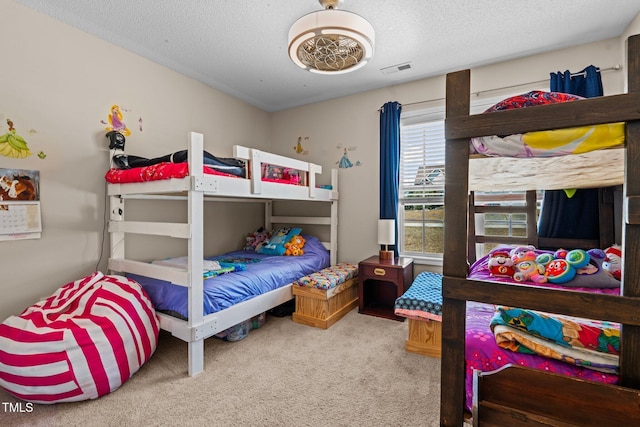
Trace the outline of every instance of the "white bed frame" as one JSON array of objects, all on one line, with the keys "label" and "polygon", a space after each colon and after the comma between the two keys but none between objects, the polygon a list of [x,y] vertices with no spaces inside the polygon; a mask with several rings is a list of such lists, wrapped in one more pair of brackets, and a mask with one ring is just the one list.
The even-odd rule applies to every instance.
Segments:
[{"label": "white bed frame", "polygon": [[[330,261],[333,266],[337,261],[337,251],[338,173],[334,168],[331,172],[331,189],[316,188],[316,174],[322,173],[322,166],[240,146],[234,146],[234,157],[246,160],[250,179],[203,174],[203,134],[189,132],[189,175],[184,178],[139,183],[107,184],[107,191],[110,201],[110,219],[108,226],[110,237],[111,253],[107,268],[113,273],[132,273],[164,280],[188,288],[188,321],[160,313],[160,326],[188,344],[188,376],[193,376],[204,370],[204,339],[287,301],[293,298],[291,284],[282,287],[209,315],[203,315],[203,300],[204,218],[204,202],[244,199],[264,201],[265,207],[265,227],[270,230],[273,224],[307,224],[330,226],[330,242],[322,242],[330,252]],[[125,254],[125,238],[128,233],[182,238],[188,241],[189,270],[185,270],[126,259]],[[150,199],[185,200],[188,204],[188,223],[125,221],[125,203],[127,199]],[[279,216],[272,215],[272,200],[295,200],[331,203],[330,216],[311,217]],[[261,162],[300,170],[306,174],[306,186],[301,186],[261,181]]]}]

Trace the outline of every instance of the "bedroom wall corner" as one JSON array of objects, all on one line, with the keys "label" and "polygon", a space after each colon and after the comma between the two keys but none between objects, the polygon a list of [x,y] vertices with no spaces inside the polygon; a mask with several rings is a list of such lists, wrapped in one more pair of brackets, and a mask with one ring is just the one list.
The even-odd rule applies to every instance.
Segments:
[{"label": "bedroom wall corner", "polygon": [[[0,45],[9,64],[3,68],[1,81],[0,134],[8,132],[6,120],[12,120],[17,133],[24,138],[33,154],[23,159],[0,156],[0,168],[39,170],[43,230],[41,239],[0,242],[2,277],[0,281],[0,321],[49,295],[60,286],[90,274],[97,269],[105,271],[108,254],[108,236],[104,235],[105,195],[104,175],[109,165],[108,143],[105,137],[108,115],[112,105],[117,104],[123,109],[125,122],[132,131],[126,142],[126,153],[154,157],[186,148],[188,131],[204,133],[205,149],[220,157],[231,157],[233,144],[239,144],[264,149],[269,147],[270,114],[187,77],[9,0],[1,0],[0,7],[3,24],[0,28]],[[221,234],[232,239],[210,239],[211,251],[237,249],[244,234],[262,220],[262,209],[249,209],[238,204],[233,207],[219,207],[225,217],[233,216],[234,226],[241,224],[232,236],[222,222],[212,221],[208,233],[215,234],[215,227],[224,227]],[[233,215],[228,214],[228,209],[236,209]],[[36,156],[41,150],[45,158]]]}]

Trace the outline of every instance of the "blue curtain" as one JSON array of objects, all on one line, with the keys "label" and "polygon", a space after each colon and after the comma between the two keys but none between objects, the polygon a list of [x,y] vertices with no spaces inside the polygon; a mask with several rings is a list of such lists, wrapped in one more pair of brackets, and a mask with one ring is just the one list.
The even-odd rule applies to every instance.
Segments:
[{"label": "blue curtain", "polygon": [[398,255],[397,246],[398,237],[397,226],[397,215],[399,184],[400,138],[400,123],[401,105],[397,102],[387,102],[382,106],[380,116],[380,200],[379,219],[392,219],[396,220],[396,227],[394,251],[396,256]]},{"label": "blue curtain", "polygon": [[[563,190],[545,191],[538,228],[539,237],[599,239],[598,200],[598,189],[579,189],[570,199]],[[578,73],[564,72],[551,73],[550,80],[550,91],[561,92],[587,97],[603,96],[603,90],[600,72],[595,66],[591,65]]]}]

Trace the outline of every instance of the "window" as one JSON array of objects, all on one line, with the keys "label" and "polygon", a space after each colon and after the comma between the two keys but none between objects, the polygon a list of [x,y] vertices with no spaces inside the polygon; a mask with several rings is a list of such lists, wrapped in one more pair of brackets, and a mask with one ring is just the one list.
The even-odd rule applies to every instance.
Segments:
[{"label": "window", "polygon": [[[402,113],[400,127],[400,170],[398,222],[400,232],[398,237],[399,253],[404,256],[409,256],[420,262],[431,264],[441,264],[444,247],[444,188],[445,168],[444,107],[417,112]],[[484,230],[493,233],[505,233],[510,236],[518,236],[524,233],[526,220],[526,216],[516,214],[499,216],[488,214],[476,216],[476,225],[481,224]],[[485,196],[486,202],[511,205],[520,203],[513,198],[524,198],[524,192],[511,192],[509,193],[493,193],[491,197]],[[498,97],[473,103],[471,107],[472,114],[479,113],[505,97]],[[488,244],[478,249],[484,252],[491,248]],[[541,191],[538,195],[539,204],[542,196]]]},{"label": "window", "polygon": [[445,156],[444,121],[444,112],[440,110],[429,113],[411,116],[401,118],[400,137],[401,148],[399,198],[399,251],[403,255],[438,263],[442,260],[444,236],[444,160]]},{"label": "window", "polygon": [[[495,213],[476,213],[474,225],[476,231],[476,235],[491,236],[507,236],[526,237],[527,223],[527,213],[493,212]],[[523,191],[512,191],[510,192],[475,192],[474,199],[476,206],[526,206],[526,193]],[[478,258],[489,253],[498,244],[490,243],[476,243],[476,257]],[[535,221],[537,224],[540,212],[544,192],[540,190],[536,192],[535,217]]]}]

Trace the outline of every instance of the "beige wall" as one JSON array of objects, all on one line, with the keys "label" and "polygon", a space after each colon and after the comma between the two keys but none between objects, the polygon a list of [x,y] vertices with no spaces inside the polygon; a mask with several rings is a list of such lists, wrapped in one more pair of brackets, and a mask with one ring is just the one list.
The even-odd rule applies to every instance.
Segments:
[{"label": "beige wall", "polygon": [[[125,120],[132,130],[126,144],[126,152],[151,157],[186,148],[188,131],[202,132],[205,136],[205,149],[219,156],[232,156],[232,145],[239,144],[265,149],[269,148],[270,114],[184,76],[8,0],[0,0],[0,46],[4,61],[0,75],[0,134],[7,132],[6,119],[12,119],[18,134],[26,139],[32,152],[44,151],[48,156],[42,161],[35,154],[25,159],[11,159],[0,155],[0,168],[34,169],[41,171],[42,239],[0,242],[0,320],[23,309],[67,282],[83,277],[94,271],[101,255],[105,192],[104,175],[108,167],[109,151],[102,120],[106,120],[110,105],[117,104],[131,111],[125,113]],[[217,204],[206,209],[225,220],[209,222],[215,228],[209,231],[211,250],[228,249],[230,244],[240,244],[244,233],[261,222],[262,207],[253,204],[228,206]],[[149,257],[183,250],[180,242],[175,242],[176,247],[153,245],[154,253],[139,256]],[[104,271],[109,249],[106,245],[99,267]],[[143,131],[136,130],[138,117],[143,118]],[[172,211],[171,207],[159,206],[156,210]],[[130,252],[136,253],[135,244]]]},{"label": "beige wall", "polygon": [[[42,239],[1,242],[0,320],[23,309],[67,282],[91,273],[97,266],[104,271],[108,248],[101,255],[104,218],[104,173],[108,166],[109,154],[102,124],[112,103],[130,109],[125,116],[134,132],[127,139],[127,152],[150,157],[185,148],[187,131],[204,132],[206,150],[220,156],[230,156],[232,144],[243,144],[295,157],[293,147],[300,136],[310,155],[299,157],[320,164],[327,170],[336,166],[343,152],[337,146],[357,148],[348,154],[352,162],[360,161],[361,166],[340,170],[339,257],[341,261],[356,262],[376,252],[376,221],[378,217],[379,109],[385,102],[395,100],[406,105],[444,96],[444,77],[431,78],[316,104],[269,114],[156,64],[8,0],[0,0],[0,14],[4,22],[0,29],[0,47],[5,61],[0,76],[0,133],[6,132],[5,121],[9,117],[34,152],[44,151],[48,156],[43,161],[35,156],[20,160],[0,157],[0,168],[40,169],[43,230]],[[623,41],[614,39],[569,50],[555,52],[472,70],[472,88],[476,91],[547,79],[550,71],[570,69],[578,70],[590,64],[605,68],[624,61]],[[262,210],[258,205],[214,205],[207,208],[208,214],[220,218],[207,229],[208,252],[226,249],[241,241],[243,233],[260,224]],[[151,212],[135,205],[132,213],[144,217],[151,213],[161,218],[180,218],[185,212],[170,206],[154,205]],[[142,253],[142,244],[134,243],[128,250],[145,259],[184,251],[180,244],[170,247],[154,245],[154,253]],[[605,92],[618,93],[624,89],[624,72],[604,73]],[[143,120],[143,132],[135,129],[139,115]],[[408,111],[432,103],[404,107]],[[500,92],[490,92],[484,96],[498,96]]]}]

